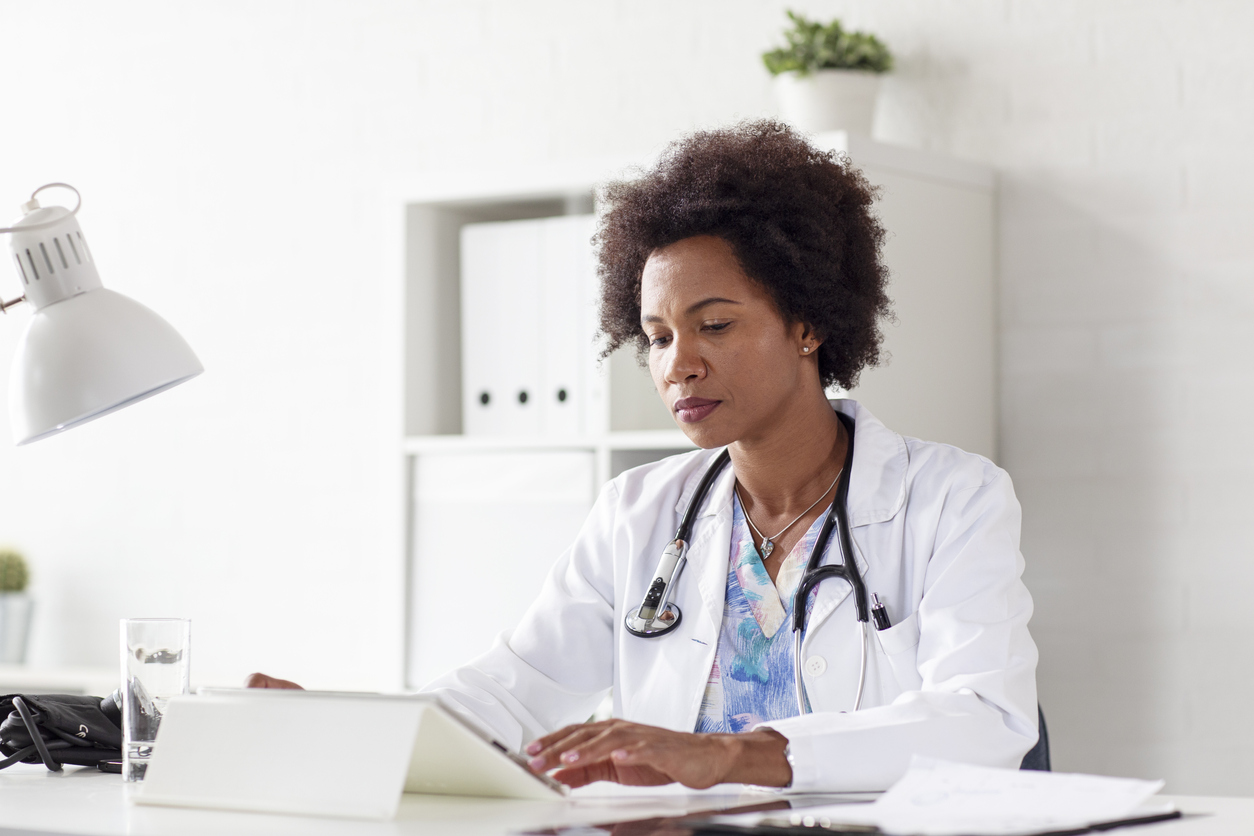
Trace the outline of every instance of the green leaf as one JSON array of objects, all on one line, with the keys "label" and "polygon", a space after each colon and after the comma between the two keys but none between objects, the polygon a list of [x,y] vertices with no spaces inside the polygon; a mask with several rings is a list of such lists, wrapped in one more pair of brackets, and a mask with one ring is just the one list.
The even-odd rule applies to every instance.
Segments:
[{"label": "green leaf", "polygon": [[764,65],[773,76],[790,71],[804,76],[820,69],[849,69],[883,73],[892,69],[893,59],[888,47],[871,33],[845,31],[839,20],[835,19],[825,25],[808,19],[804,16],[788,9],[787,14],[793,25],[782,34],[787,45],[761,54]]}]

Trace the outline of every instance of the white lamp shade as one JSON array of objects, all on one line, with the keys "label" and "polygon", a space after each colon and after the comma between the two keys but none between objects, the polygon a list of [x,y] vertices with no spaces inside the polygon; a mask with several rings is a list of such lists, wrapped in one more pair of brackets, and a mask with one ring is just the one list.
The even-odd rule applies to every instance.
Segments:
[{"label": "white lamp shade", "polygon": [[150,309],[121,294],[99,287],[36,309],[24,334],[13,361],[9,401],[14,440],[20,446],[94,419],[172,387],[201,373],[204,368],[186,341],[168,323]]}]

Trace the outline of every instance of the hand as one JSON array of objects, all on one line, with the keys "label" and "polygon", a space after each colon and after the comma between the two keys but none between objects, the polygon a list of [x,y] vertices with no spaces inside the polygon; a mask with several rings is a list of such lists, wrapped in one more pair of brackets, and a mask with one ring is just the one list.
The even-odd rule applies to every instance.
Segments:
[{"label": "hand", "polygon": [[678,732],[616,719],[566,727],[529,744],[524,750],[531,758],[529,764],[536,773],[557,768],[552,777],[573,788],[602,780],[637,786],[651,786],[677,782],[692,788],[702,789],[724,782],[749,783],[766,786],[787,786],[793,777],[784,752],[788,739],[772,730],[735,734],[699,734]]},{"label": "hand", "polygon": [[245,679],[245,688],[280,689],[285,689],[304,690],[301,686],[293,682],[273,677],[260,673],[252,673]]}]

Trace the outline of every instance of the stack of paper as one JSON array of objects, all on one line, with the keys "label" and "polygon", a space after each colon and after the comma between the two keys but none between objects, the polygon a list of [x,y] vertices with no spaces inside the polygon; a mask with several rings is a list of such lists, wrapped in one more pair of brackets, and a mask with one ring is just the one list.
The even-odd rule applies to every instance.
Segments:
[{"label": "stack of paper", "polygon": [[1092,825],[1171,813],[1174,808],[1169,804],[1149,801],[1164,782],[1099,776],[989,768],[916,757],[905,775],[874,803],[865,805],[843,804],[806,808],[786,814],[753,814],[755,821],[734,822],[738,817],[720,817],[719,825],[783,827],[875,828],[893,836],[1006,836],[1084,830]]}]

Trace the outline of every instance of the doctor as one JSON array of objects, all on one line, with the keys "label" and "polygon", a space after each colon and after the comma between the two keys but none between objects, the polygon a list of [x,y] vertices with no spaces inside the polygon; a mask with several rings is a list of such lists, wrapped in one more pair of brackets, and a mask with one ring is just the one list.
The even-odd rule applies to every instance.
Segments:
[{"label": "doctor", "polygon": [[[640,785],[678,782],[694,788],[737,781],[807,791],[883,790],[900,776],[914,754],[1014,768],[1036,741],[1036,649],[1027,629],[1033,602],[1021,581],[1020,512],[1008,475],[988,460],[953,447],[899,436],[853,400],[827,401],[823,390],[834,383],[852,389],[861,370],[879,360],[880,322],[890,311],[880,247],[885,234],[872,213],[873,190],[848,162],[815,148],[777,122],[759,122],[690,136],[671,146],[656,167],[638,179],[608,186],[598,239],[606,352],[631,343],[645,356],[658,392],[685,433],[701,450],[627,471],[606,485],[574,543],[563,552],[522,622],[482,656],[426,686],[531,758],[531,765],[574,787],[600,780]],[[793,596],[842,480],[847,480],[847,514],[856,564],[891,625],[870,631],[864,677],[860,677],[863,642],[849,582],[830,578],[807,596],[800,666],[810,713],[801,713],[794,679]],[[641,637],[625,629],[624,618],[639,605],[703,475],[724,447],[731,455],[695,514],[685,569],[670,594],[683,616],[665,636]],[[615,720],[583,724],[611,687]],[[820,557],[824,564],[841,563],[839,538],[832,535]],[[508,559],[508,539],[488,538],[480,548],[503,551],[492,559]],[[281,687],[289,683],[254,674],[249,684]],[[852,439],[852,467],[843,469]]]}]

